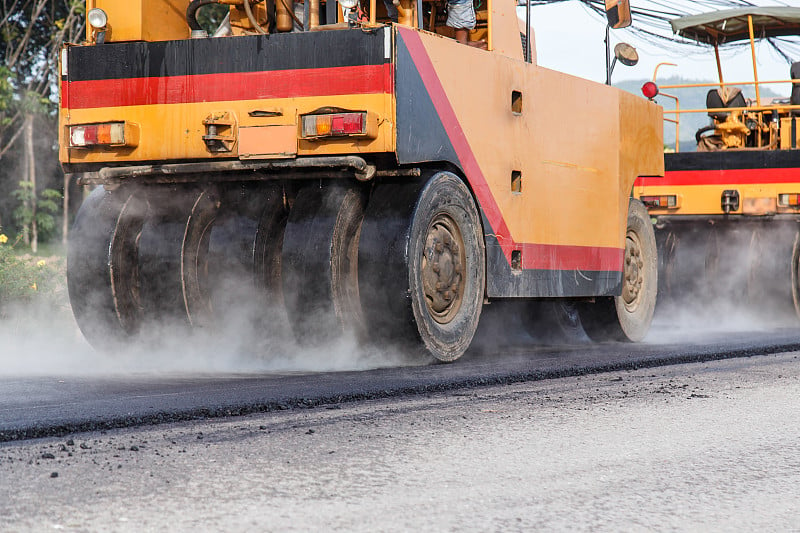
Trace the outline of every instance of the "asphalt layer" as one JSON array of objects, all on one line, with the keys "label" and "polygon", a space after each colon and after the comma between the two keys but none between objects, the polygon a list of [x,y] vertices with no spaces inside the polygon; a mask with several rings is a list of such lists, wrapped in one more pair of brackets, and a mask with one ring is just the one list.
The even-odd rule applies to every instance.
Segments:
[{"label": "asphalt layer", "polygon": [[618,370],[628,370],[665,365],[800,351],[800,338],[796,329],[778,329],[765,332],[718,333],[699,340],[667,344],[644,343],[640,344],[612,343],[530,347],[519,345],[476,347],[454,364],[385,368],[357,371],[310,373],[302,372],[254,374],[178,375],[161,376],[123,375],[99,377],[81,377],[69,376],[0,378],[0,442],[70,434],[79,432],[207,418],[222,417],[356,401],[583,375]]},{"label": "asphalt layer", "polygon": [[667,366],[373,400],[249,415],[124,428],[0,444],[0,531],[19,532],[52,530],[81,532],[204,531],[364,531],[589,531],[797,531],[797,502],[800,495],[800,352]]}]

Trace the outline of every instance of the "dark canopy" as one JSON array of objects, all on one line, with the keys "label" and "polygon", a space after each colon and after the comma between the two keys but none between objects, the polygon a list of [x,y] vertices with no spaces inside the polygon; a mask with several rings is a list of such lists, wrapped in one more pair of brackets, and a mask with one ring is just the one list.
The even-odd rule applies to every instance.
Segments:
[{"label": "dark canopy", "polygon": [[709,13],[678,18],[671,21],[673,32],[689,39],[708,44],[721,44],[740,40],[749,39],[748,15],[753,16],[754,38],[775,37],[779,36],[800,35],[800,8],[786,7],[749,7],[743,8],[717,11]]}]

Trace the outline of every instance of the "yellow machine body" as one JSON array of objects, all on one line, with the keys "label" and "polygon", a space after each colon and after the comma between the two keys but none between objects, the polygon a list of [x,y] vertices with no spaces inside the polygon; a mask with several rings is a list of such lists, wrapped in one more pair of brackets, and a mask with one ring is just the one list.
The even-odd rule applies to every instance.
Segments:
[{"label": "yellow machine body", "polygon": [[[216,295],[207,280],[246,250],[239,266],[270,291],[269,301],[284,302],[298,337],[310,331],[305,318],[328,308],[331,323],[371,322],[370,334],[400,325],[419,324],[408,336],[422,339],[426,349],[442,360],[453,360],[469,346],[484,298],[567,298],[601,308],[611,319],[636,315],[614,331],[617,338],[641,339],[648,329],[655,303],[655,246],[648,217],[631,195],[636,179],[664,176],[662,110],[657,104],[618,89],[537,66],[532,33],[521,29],[513,0],[480,2],[471,44],[457,42],[446,24],[445,1],[400,0],[396,23],[383,0],[362,3],[359,11],[340,12],[338,4],[308,1],[305,30],[290,29],[283,11],[271,22],[262,3],[228,2],[229,20],[208,38],[186,11],[193,38],[181,36],[172,13],[153,22],[152,14],[175,8],[174,1],[120,3],[96,1],[108,13],[108,28],[93,28],[86,43],[64,47],[61,59],[60,157],[65,170],[89,185],[103,185],[109,194],[93,193],[77,223],[87,251],[74,256],[103,256],[71,271],[82,330],[92,329],[91,315],[79,309],[105,300],[112,329],[135,330],[149,311],[166,306],[194,325],[211,313]],[[532,52],[525,61],[520,33],[527,33]],[[96,277],[109,282],[96,296],[90,283]],[[426,203],[432,197],[454,204],[435,209]],[[89,216],[108,221],[91,225]]]}]

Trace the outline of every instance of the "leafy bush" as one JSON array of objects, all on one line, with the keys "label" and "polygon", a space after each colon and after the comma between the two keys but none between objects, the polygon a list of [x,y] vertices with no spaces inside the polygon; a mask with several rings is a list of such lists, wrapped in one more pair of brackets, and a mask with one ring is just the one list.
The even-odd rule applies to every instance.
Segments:
[{"label": "leafy bush", "polygon": [[0,317],[5,317],[10,306],[21,303],[29,303],[35,300],[48,300],[54,303],[64,296],[63,258],[58,257],[42,258],[29,255],[18,255],[4,234],[0,234]]}]

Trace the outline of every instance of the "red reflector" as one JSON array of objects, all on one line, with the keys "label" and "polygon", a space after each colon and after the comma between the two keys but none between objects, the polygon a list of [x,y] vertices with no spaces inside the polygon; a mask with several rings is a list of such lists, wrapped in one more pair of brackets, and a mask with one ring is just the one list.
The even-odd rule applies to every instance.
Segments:
[{"label": "red reflector", "polygon": [[344,133],[363,133],[363,121],[364,115],[360,113],[355,114],[349,114],[343,116],[343,127]]},{"label": "red reflector", "polygon": [[642,85],[641,89],[642,93],[646,98],[651,99],[659,94],[659,89],[656,83],[652,82],[653,81],[649,81]]},{"label": "red reflector", "polygon": [[344,117],[341,115],[333,115],[331,118],[331,133],[338,134],[344,133]]},{"label": "red reflector", "polygon": [[84,127],[84,140],[86,144],[97,144],[98,140],[98,126],[94,125],[92,126],[88,126]]},{"label": "red reflector", "polygon": [[363,123],[363,113],[349,113],[347,114],[338,114],[332,115],[331,132],[333,134],[358,134],[363,133],[362,125]]}]

